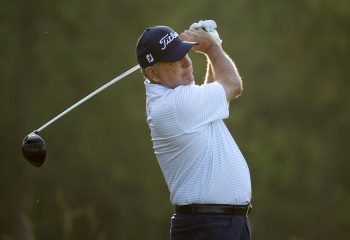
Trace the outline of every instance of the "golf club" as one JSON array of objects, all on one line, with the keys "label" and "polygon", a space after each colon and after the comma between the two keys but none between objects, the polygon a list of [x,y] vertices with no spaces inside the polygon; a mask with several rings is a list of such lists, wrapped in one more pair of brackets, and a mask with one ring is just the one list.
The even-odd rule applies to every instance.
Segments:
[{"label": "golf club", "polygon": [[27,135],[24,139],[22,145],[22,152],[25,158],[32,164],[37,167],[41,166],[45,160],[46,154],[46,145],[44,141],[38,134],[40,132],[44,129],[63,116],[83,103],[99,93],[112,85],[140,68],[140,66],[136,65],[130,69],[115,78],[91,93],[67,109],[52,119],[36,130]]}]

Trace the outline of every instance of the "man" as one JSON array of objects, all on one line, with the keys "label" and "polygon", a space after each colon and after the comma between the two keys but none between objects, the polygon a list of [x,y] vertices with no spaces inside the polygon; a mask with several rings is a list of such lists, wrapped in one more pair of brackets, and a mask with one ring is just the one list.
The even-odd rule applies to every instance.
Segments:
[{"label": "man", "polygon": [[[221,40],[216,30],[216,23],[210,20],[193,23],[189,30],[184,31],[180,36],[170,28],[163,26],[152,27],[145,30],[138,40],[136,50],[138,62],[146,79],[145,83],[147,99],[146,104],[147,121],[150,128],[154,151],[169,189],[171,202],[175,207],[175,213],[172,218],[171,225],[171,240],[218,239],[236,239],[243,240],[250,239],[247,216],[250,210],[251,186],[249,170],[245,160],[223,121],[229,116],[229,102],[235,100],[242,92],[242,82],[234,63],[224,51],[221,45]],[[192,70],[192,63],[187,53],[191,49],[205,55],[207,59],[207,69],[205,81],[202,85],[195,85]]]}]

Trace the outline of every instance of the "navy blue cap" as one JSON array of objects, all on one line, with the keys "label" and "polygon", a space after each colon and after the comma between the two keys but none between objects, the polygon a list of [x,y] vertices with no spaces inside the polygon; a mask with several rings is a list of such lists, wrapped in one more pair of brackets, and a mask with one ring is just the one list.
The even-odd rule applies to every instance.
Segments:
[{"label": "navy blue cap", "polygon": [[193,46],[198,43],[193,42],[189,42],[183,41],[175,31],[168,27],[164,26],[158,26],[152,27],[146,29],[140,37],[137,42],[136,50],[137,60],[141,68],[145,68],[154,64],[159,61],[172,62],[177,61],[183,58]]}]

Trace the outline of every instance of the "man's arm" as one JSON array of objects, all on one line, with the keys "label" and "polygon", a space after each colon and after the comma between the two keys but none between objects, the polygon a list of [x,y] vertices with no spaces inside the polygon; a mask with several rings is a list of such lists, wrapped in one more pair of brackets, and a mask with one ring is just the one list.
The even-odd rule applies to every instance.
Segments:
[{"label": "man's arm", "polygon": [[234,63],[228,55],[224,51],[220,45],[214,45],[208,49],[207,53],[206,53],[209,59],[212,66],[213,72],[213,76],[216,81],[222,84],[225,90],[226,94],[227,100],[230,101],[240,96],[243,90],[243,87],[241,78]]},{"label": "man's arm", "polygon": [[[234,63],[229,56],[225,53],[220,44],[217,43],[209,33],[201,29],[196,30],[187,30],[180,35],[183,40],[196,42],[199,44],[192,47],[193,50],[202,53],[206,55],[210,65],[209,72],[207,71],[207,77],[208,82],[212,81],[216,81],[220,83],[224,88],[226,95],[227,100],[230,101],[240,96],[243,90],[242,82],[236,67]],[[212,72],[212,79],[210,73],[210,69]]]}]

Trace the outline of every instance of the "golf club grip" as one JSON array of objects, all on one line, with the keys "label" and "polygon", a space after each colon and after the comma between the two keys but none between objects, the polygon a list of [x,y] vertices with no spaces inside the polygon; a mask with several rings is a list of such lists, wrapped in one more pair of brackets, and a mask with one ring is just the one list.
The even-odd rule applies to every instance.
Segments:
[{"label": "golf club grip", "polygon": [[38,133],[51,124],[69,112],[83,103],[99,93],[115,83],[132,73],[137,70],[141,68],[139,67],[141,66],[137,65],[133,67],[115,78],[102,86],[85,97],[67,109],[36,130],[33,133],[37,134]]}]

